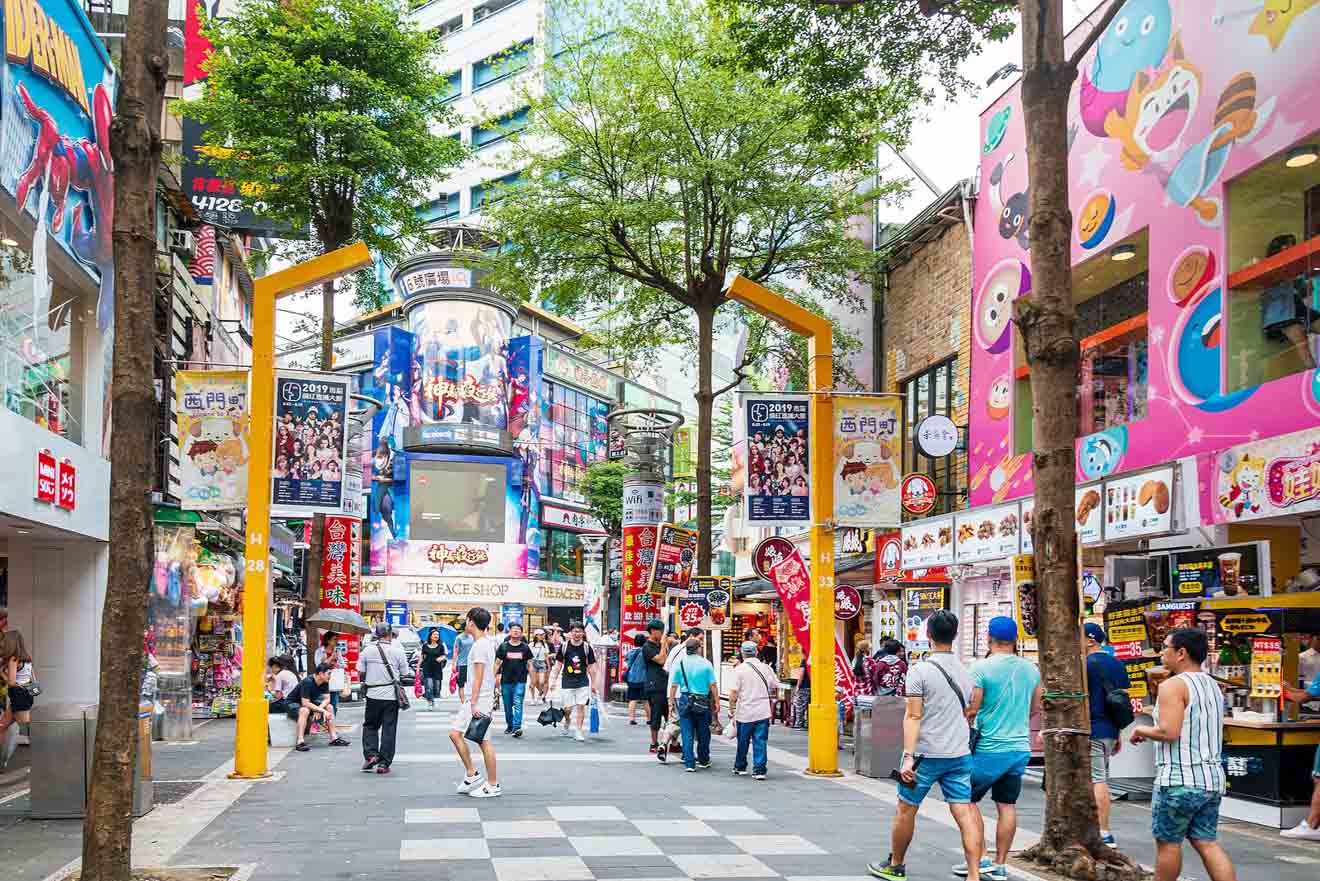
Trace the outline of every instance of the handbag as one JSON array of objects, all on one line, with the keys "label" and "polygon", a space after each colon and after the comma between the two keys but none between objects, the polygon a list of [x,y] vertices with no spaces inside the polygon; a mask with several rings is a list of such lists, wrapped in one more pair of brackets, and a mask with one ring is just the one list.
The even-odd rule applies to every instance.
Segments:
[{"label": "handbag", "polygon": [[485,738],[493,717],[489,714],[483,715],[478,715],[474,712],[470,719],[463,736],[467,740],[477,743],[481,743]]},{"label": "handbag", "polygon": [[678,667],[683,676],[686,693],[686,701],[684,709],[684,715],[699,715],[709,713],[711,708],[709,694],[696,694],[691,691],[683,664],[680,660]]},{"label": "handbag", "polygon": [[[928,661],[939,670],[946,680],[957,698],[965,714],[967,703],[961,689],[956,685],[950,675],[936,662]],[[969,752],[975,753],[981,734],[978,728],[972,726],[969,720]]]},{"label": "handbag", "polygon": [[376,646],[382,662],[386,668],[390,678],[390,682],[393,686],[396,700],[400,711],[407,711],[410,707],[410,702],[405,689],[398,681],[393,670],[390,666],[383,653],[383,649],[378,642]]}]

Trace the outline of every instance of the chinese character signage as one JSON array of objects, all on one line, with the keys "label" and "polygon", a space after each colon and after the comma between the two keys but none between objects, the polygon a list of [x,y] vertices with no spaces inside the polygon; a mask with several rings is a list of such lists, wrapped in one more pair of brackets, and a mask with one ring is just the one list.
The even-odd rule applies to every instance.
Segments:
[{"label": "chinese character signage", "polygon": [[1199,482],[1202,494],[1200,507],[1207,525],[1273,517],[1302,515],[1320,509],[1320,430],[1309,429],[1198,457]]},{"label": "chinese character signage", "polygon": [[231,510],[245,507],[247,503],[247,478],[249,443],[246,371],[186,371],[176,373],[176,408],[179,437],[179,484],[180,506],[186,510]]},{"label": "chinese character signage", "polygon": [[[776,588],[793,634],[806,657],[810,659],[811,649],[810,620],[811,575],[798,549],[781,538],[762,541],[753,554],[755,565],[767,567],[768,579]],[[836,635],[834,654],[835,693],[849,700],[856,693],[850,661]],[[812,677],[818,679],[818,675],[814,672]]]},{"label": "chinese character signage", "polygon": [[58,489],[58,464],[55,456],[50,450],[42,448],[37,452],[36,479],[34,497],[41,502],[51,504],[56,504]]},{"label": "chinese character signage", "polygon": [[1133,538],[1170,532],[1173,527],[1173,467],[1169,466],[1128,477],[1110,479],[1104,483],[1104,536],[1106,541],[1127,540]]},{"label": "chinese character signage", "polygon": [[600,520],[590,513],[545,502],[542,506],[541,521],[542,526],[560,528],[581,532],[605,534],[605,530]]},{"label": "chinese character signage", "polygon": [[[327,516],[323,536],[324,548],[321,577],[321,607],[345,609],[361,613],[361,549],[362,529],[360,520],[346,516]],[[360,651],[360,636],[339,635],[338,649],[345,662],[347,674],[351,682],[360,681],[356,666]]]},{"label": "chinese character signage", "polygon": [[399,540],[388,543],[387,573],[391,575],[439,575],[523,578],[528,576],[528,548],[524,545],[499,543],[411,540]]},{"label": "chinese character signage", "polygon": [[679,599],[676,606],[680,630],[696,627],[706,630],[724,630],[728,628],[731,616],[731,607],[733,592],[731,577],[693,576],[686,596]]},{"label": "chinese character signage", "polygon": [[1269,542],[1253,542],[1206,549],[1176,551],[1170,554],[1169,561],[1172,572],[1172,590],[1175,597],[1195,598],[1221,596],[1238,596],[1260,593],[1262,584],[1271,583]]},{"label": "chinese character signage", "polygon": [[468,289],[472,287],[472,274],[469,268],[449,266],[428,266],[401,274],[395,281],[396,286],[405,297],[417,295],[439,289]]},{"label": "chinese character signage", "polygon": [[664,489],[663,484],[633,481],[625,483],[623,494],[623,526],[657,525],[663,521],[665,512],[664,499]]},{"label": "chinese character signage", "polygon": [[76,468],[70,459],[64,457],[59,464],[57,482],[57,492],[56,505],[67,510],[73,510],[76,506]]},{"label": "chinese character signage", "polygon": [[658,527],[658,536],[651,587],[654,593],[671,596],[683,596],[687,590],[695,561],[698,534],[696,530],[686,529],[670,524],[664,524]]},{"label": "chinese character signage", "polygon": [[888,397],[855,397],[842,396],[834,398],[834,476],[835,520],[838,525],[863,527],[896,526],[901,521],[899,513],[902,451],[900,399]]},{"label": "chinese character signage", "polygon": [[748,442],[748,467],[745,497],[746,523],[751,526],[810,526],[809,419],[809,401],[805,398],[787,398],[772,396],[747,396],[745,403],[745,423]]},{"label": "chinese character signage", "polygon": [[938,498],[937,489],[932,479],[925,474],[913,472],[903,478],[900,488],[900,501],[902,509],[908,513],[920,516],[929,512],[936,506]]},{"label": "chinese character signage", "polygon": [[662,599],[652,594],[650,590],[649,577],[654,566],[658,529],[657,525],[624,525],[623,530],[622,548],[623,598],[620,629],[623,635],[627,636],[636,631],[643,631],[647,622],[659,616]]},{"label": "chinese character signage", "polygon": [[572,383],[603,397],[613,399],[614,395],[614,381],[610,374],[598,367],[552,346],[545,346],[542,369],[545,375]]},{"label": "chinese character signage", "polygon": [[695,462],[693,453],[694,435],[694,429],[689,426],[682,426],[675,431],[672,448],[673,452],[673,478],[678,479],[690,479],[695,477]]},{"label": "chinese character signage", "polygon": [[875,558],[875,580],[877,584],[891,584],[896,583],[903,577],[902,555],[902,532],[895,531],[877,535],[875,542],[877,547]]},{"label": "chinese character signage", "polygon": [[931,587],[929,588],[910,588],[904,591],[904,617],[903,640],[911,648],[921,649],[928,645],[927,622],[934,613],[945,607],[945,587]]},{"label": "chinese character signage", "polygon": [[861,610],[861,596],[857,589],[849,585],[840,585],[835,588],[834,598],[836,618],[840,620],[849,620],[858,616]]},{"label": "chinese character signage", "polygon": [[282,517],[318,513],[337,514],[342,512],[344,490],[343,475],[345,469],[347,405],[353,378],[281,371],[276,376],[275,403],[275,434],[273,446],[273,471],[272,506]]}]

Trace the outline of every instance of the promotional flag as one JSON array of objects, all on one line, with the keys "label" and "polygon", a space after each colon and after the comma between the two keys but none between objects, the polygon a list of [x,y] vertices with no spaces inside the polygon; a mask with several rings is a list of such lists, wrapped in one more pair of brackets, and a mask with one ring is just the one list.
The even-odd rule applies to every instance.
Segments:
[{"label": "promotional flag", "polygon": [[745,492],[745,521],[752,526],[806,527],[810,525],[809,420],[809,401],[805,398],[788,398],[777,396],[747,396],[745,403],[745,423],[747,443],[747,472]]},{"label": "promotional flag", "polygon": [[176,406],[179,437],[179,485],[180,507],[186,510],[228,510],[244,508],[247,503],[247,478],[249,443],[246,371],[184,371],[176,373]]},{"label": "promotional flag", "polygon": [[877,527],[894,527],[900,524],[900,486],[902,475],[901,399],[894,397],[859,397],[839,396],[834,398],[834,518],[838,526]]},{"label": "promotional flag", "polygon": [[278,371],[276,377],[272,462],[272,511],[279,516],[294,517],[315,513],[341,514],[344,502],[344,473],[346,469],[348,403],[353,378],[344,376]]}]

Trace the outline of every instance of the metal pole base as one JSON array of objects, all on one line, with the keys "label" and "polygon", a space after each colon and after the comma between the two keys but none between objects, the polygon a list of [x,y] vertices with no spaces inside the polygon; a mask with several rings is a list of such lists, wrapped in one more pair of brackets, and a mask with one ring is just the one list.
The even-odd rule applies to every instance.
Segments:
[{"label": "metal pole base", "polygon": [[257,774],[250,775],[246,774],[241,774],[236,771],[228,774],[226,779],[237,780],[258,780],[270,778],[274,776],[272,772],[267,771]]},{"label": "metal pole base", "polygon": [[826,778],[838,778],[844,776],[843,772],[836,770],[817,770],[809,767],[804,773],[808,776]]}]

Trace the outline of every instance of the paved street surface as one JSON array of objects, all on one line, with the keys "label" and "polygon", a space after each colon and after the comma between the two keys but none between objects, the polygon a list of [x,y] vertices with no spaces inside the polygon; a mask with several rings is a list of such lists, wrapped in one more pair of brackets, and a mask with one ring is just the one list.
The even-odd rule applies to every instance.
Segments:
[{"label": "paved street surface", "polygon": [[[502,717],[495,726],[504,797],[480,800],[454,794],[461,770],[446,739],[455,704],[448,702],[435,712],[403,713],[394,773],[387,776],[360,774],[360,729],[353,730],[353,748],[333,751],[314,738],[311,753],[272,751],[273,781],[258,783],[225,781],[232,721],[205,725],[195,746],[157,746],[156,778],[182,781],[161,788],[186,795],[137,822],[135,856],[178,865],[251,865],[253,879],[378,878],[442,881],[592,881],[596,879],[785,879],[789,881],[854,881],[865,876],[866,862],[885,857],[895,796],[893,783],[849,776],[837,781],[805,778],[805,735],[774,726],[769,781],[731,776],[733,746],[715,737],[712,770],[686,774],[678,760],[662,767],[645,750],[646,730],[615,716],[602,736],[580,744],[534,722],[539,706],[528,706],[526,736],[516,741],[503,735]],[[0,878],[39,881],[77,857],[79,822],[33,822],[13,816],[22,803],[10,802],[0,820]],[[1235,826],[1224,835],[1243,881],[1314,881],[1320,874],[1320,845],[1287,842],[1262,830]],[[949,879],[949,866],[961,860],[957,836],[943,805],[933,798],[924,806],[908,865],[911,879]],[[1147,864],[1153,860],[1148,811],[1142,806],[1116,806],[1115,831],[1128,852]],[[1042,793],[1029,787],[1021,808],[1026,830],[1039,829]],[[1190,852],[1186,877],[1205,877]],[[346,721],[360,724],[361,708],[345,708]],[[1029,831],[1019,834],[1020,846],[1032,841]]]}]

